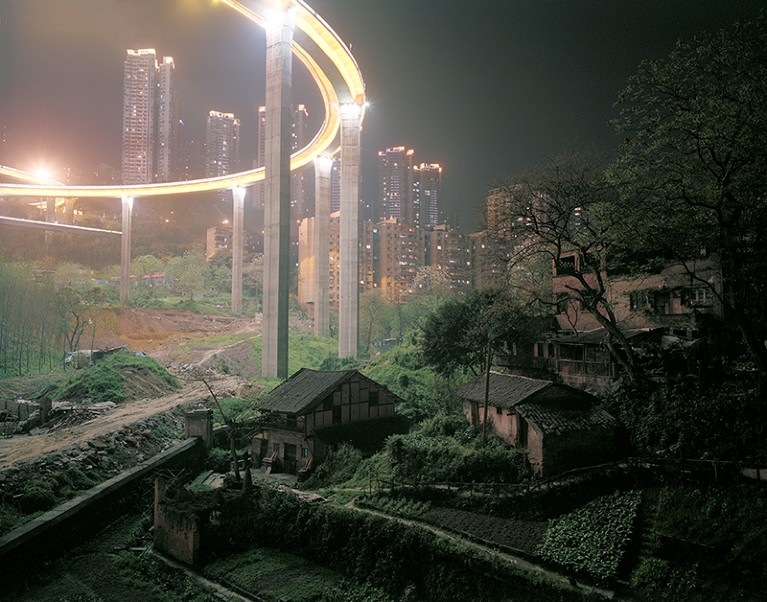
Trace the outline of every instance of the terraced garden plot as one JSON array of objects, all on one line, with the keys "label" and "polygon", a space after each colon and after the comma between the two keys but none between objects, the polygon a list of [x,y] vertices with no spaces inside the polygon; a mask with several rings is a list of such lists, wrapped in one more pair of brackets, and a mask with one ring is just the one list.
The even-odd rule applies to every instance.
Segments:
[{"label": "terraced garden plot", "polygon": [[548,527],[548,523],[544,521],[530,521],[514,519],[507,519],[487,516],[466,511],[443,508],[432,508],[418,518],[423,521],[434,526],[465,533],[490,543],[506,546],[532,554],[539,543]]}]

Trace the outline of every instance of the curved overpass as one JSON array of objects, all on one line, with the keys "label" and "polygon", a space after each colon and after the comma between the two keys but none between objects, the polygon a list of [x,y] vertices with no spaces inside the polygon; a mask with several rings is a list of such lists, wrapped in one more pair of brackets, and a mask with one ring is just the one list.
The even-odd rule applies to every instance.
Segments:
[{"label": "curved overpass", "polygon": [[[318,86],[325,105],[325,119],[311,143],[291,156],[291,171],[311,163],[314,157],[333,147],[339,130],[341,106],[355,104],[364,113],[364,84],[357,64],[348,48],[324,20],[302,0],[293,0],[290,4],[296,8],[296,24],[292,49],[295,56],[303,63]],[[186,181],[125,186],[62,186],[15,169],[0,166],[0,174],[36,182],[32,184],[0,184],[0,196],[77,197],[131,197],[135,198],[217,190],[252,184],[264,180],[264,167],[219,177]],[[282,0],[221,0],[228,6],[260,26],[265,27],[271,14],[282,9],[287,3]]]}]

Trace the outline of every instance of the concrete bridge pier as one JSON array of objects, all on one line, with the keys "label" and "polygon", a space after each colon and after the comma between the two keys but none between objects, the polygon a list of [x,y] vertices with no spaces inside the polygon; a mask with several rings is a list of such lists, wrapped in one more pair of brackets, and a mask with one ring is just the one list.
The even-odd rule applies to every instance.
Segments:
[{"label": "concrete bridge pier", "polygon": [[269,378],[288,378],[288,327],[290,248],[290,161],[292,116],[291,97],[292,59],[292,44],[296,12],[295,6],[288,6],[280,13],[281,19],[274,19],[266,25],[266,101],[265,130],[265,197],[264,220],[264,282],[262,336],[262,376]]},{"label": "concrete bridge pier", "polygon": [[359,179],[360,139],[362,108],[357,102],[344,103],[340,108],[341,124],[341,157],[340,242],[339,309],[339,358],[358,356],[358,332],[359,270],[358,265],[359,243]]},{"label": "concrete bridge pier", "polygon": [[329,256],[330,234],[331,192],[331,171],[333,163],[332,158],[325,156],[318,156],[314,158],[315,178],[314,248],[314,286],[314,329],[315,335],[325,337],[330,336],[329,323]]},{"label": "concrete bridge pier", "polygon": [[244,237],[244,206],[245,188],[241,186],[234,186],[232,189],[233,201],[233,214],[232,227],[233,231],[232,246],[232,275],[231,308],[233,313],[240,313],[243,308],[242,275]]},{"label": "concrete bridge pier", "polygon": [[125,303],[129,297],[130,277],[131,249],[132,221],[132,211],[134,198],[129,196],[124,196],[121,198],[122,206],[122,223],[121,246],[120,297],[120,302]]}]

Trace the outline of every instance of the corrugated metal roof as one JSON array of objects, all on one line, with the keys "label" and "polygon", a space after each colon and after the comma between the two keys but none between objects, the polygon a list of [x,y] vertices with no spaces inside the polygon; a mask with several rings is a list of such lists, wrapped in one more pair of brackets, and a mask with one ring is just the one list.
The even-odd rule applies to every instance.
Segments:
[{"label": "corrugated metal roof", "polygon": [[[554,384],[549,381],[535,379],[514,375],[504,374],[490,371],[489,398],[496,407],[511,407],[524,400],[534,393]],[[457,395],[464,399],[483,403],[485,398],[485,375],[481,375],[474,380],[461,386],[457,391]]]},{"label": "corrugated metal roof", "polygon": [[307,409],[313,402],[321,400],[333,389],[353,376],[358,371],[354,370],[325,372],[316,371],[306,368],[302,368],[288,379],[271,391],[259,405],[259,409],[290,414],[298,414]]}]

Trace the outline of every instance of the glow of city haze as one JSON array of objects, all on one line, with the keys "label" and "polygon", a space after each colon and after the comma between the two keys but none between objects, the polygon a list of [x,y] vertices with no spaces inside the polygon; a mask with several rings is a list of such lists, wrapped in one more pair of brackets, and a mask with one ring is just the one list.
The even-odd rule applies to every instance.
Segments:
[{"label": "glow of city haze", "polygon": [[[292,172],[312,162],[315,156],[334,146],[340,124],[339,103],[355,103],[362,121],[365,101],[364,85],[358,66],[348,48],[326,22],[301,0],[295,0],[292,4],[296,11],[296,25],[331,61],[343,80],[334,84],[307,50],[294,41],[293,51],[297,58],[303,63],[318,86],[325,105],[325,118],[318,132],[308,145],[292,155],[290,165]],[[57,186],[50,182],[34,184],[0,184],[0,196],[40,196],[101,198],[106,196],[130,198],[211,191],[249,185],[264,180],[264,167],[228,175],[180,182],[157,183],[125,186]],[[267,0],[252,3],[255,9],[248,8],[236,0],[221,0],[225,4],[260,26],[264,27],[264,12],[284,4],[278,0]],[[0,174],[6,173],[0,166]]]}]

